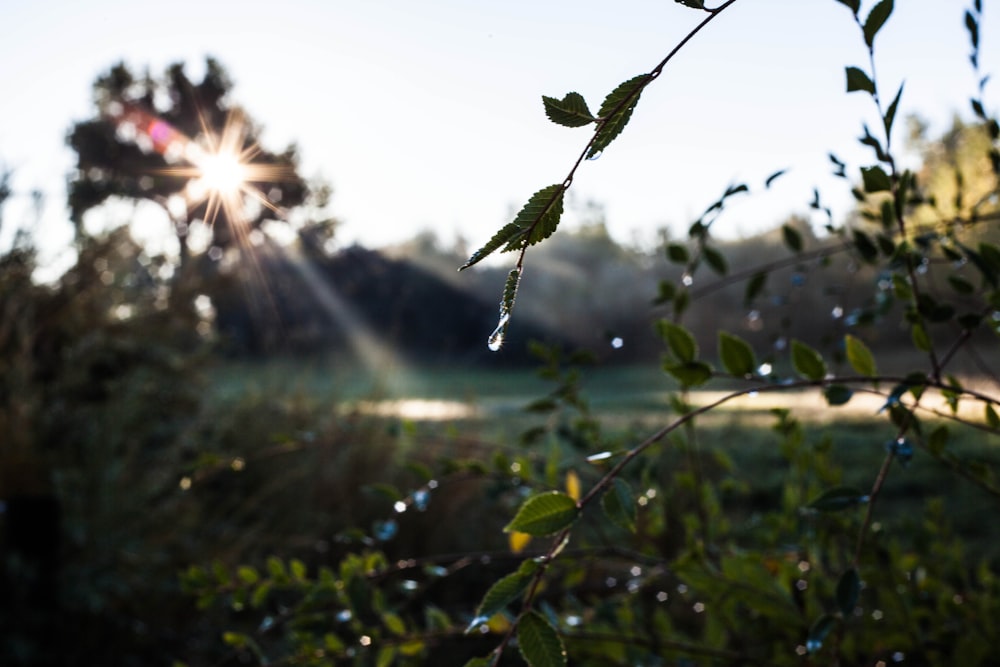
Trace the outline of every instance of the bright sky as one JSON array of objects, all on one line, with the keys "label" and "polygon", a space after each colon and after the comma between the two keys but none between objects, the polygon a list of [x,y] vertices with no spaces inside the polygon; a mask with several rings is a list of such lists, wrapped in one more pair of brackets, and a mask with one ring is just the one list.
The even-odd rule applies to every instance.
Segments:
[{"label": "bright sky", "polygon": [[[64,182],[73,160],[63,141],[72,122],[92,115],[90,87],[95,77],[120,60],[158,75],[171,62],[186,61],[190,78],[199,79],[205,54],[218,58],[235,81],[234,99],[266,128],[263,145],[276,151],[292,140],[300,144],[304,174],[325,176],[335,187],[333,213],[343,221],[340,241],[380,245],[432,228],[447,242],[459,233],[476,246],[487,240],[534,191],[563,179],[588,138],[589,130],[558,127],[544,117],[540,96],[579,91],[595,112],[604,96],[620,82],[651,69],[703,15],[668,0],[505,0],[501,3],[452,0],[304,0],[223,2],[178,0],[163,4],[113,0],[5,0],[0,32],[0,163],[15,169],[16,198],[8,205],[0,238],[8,240],[14,226],[33,224],[30,191],[40,189],[48,196],[36,236],[49,257],[69,241]],[[768,173],[791,169],[769,192],[739,200],[719,223],[720,233],[745,234],[807,209],[815,185],[840,216],[849,210],[850,199],[842,181],[829,178],[831,149],[856,168],[870,159],[857,145],[862,120],[875,124],[867,96],[845,93],[844,65],[867,66],[867,53],[849,11],[835,0],[739,0],[691,43],[644,94],[627,130],[597,161],[584,163],[572,188],[578,209],[588,199],[604,204],[610,229],[619,240],[650,240],[661,226],[678,234],[735,179],[759,188]],[[956,110],[968,117],[968,98],[975,90],[963,17],[968,2],[904,0],[877,39],[878,80],[887,99],[906,76],[899,117],[918,111],[940,132]],[[981,26],[984,70],[1000,65],[1000,25],[987,10]],[[1000,93],[988,88],[987,106],[996,109]]]}]

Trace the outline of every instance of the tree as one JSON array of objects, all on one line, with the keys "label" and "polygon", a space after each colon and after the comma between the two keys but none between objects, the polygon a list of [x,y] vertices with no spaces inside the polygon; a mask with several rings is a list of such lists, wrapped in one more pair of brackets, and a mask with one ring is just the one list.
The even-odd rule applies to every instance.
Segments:
[{"label": "tree", "polygon": [[268,220],[284,218],[283,212],[306,203],[310,190],[298,171],[297,148],[293,145],[280,152],[271,152],[258,145],[259,127],[230,100],[232,84],[222,65],[208,57],[203,81],[195,84],[186,76],[183,64],[173,64],[159,80],[147,73],[138,77],[122,62],[97,79],[93,86],[96,117],[73,125],[66,140],[77,155],[77,170],[68,187],[71,218],[81,235],[84,214],[114,197],[155,202],[168,214],[177,235],[182,268],[186,266],[191,250],[187,238],[196,222],[210,225],[213,256],[247,240],[248,235]]}]

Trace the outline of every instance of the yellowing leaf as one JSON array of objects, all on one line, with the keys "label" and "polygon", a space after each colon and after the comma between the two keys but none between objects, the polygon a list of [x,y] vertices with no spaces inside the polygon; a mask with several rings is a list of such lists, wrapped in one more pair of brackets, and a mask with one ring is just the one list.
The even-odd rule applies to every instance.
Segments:
[{"label": "yellowing leaf", "polygon": [[567,471],[565,485],[567,495],[576,501],[579,501],[581,496],[581,482],[579,476],[574,470]]},{"label": "yellowing leaf", "polygon": [[513,554],[517,554],[524,550],[531,540],[531,535],[516,531],[510,531],[508,538],[509,546]]}]

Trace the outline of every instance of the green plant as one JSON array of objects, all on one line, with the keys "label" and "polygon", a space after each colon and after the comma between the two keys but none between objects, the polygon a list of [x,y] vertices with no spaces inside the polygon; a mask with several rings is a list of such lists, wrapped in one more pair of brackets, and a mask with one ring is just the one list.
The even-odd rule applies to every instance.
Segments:
[{"label": "green plant", "polygon": [[[584,664],[721,665],[870,664],[995,664],[1000,658],[991,637],[1000,609],[995,553],[968,554],[965,539],[954,534],[941,498],[892,500],[891,485],[915,459],[930,461],[995,505],[999,491],[993,466],[958,447],[952,430],[960,426],[995,444],[1000,427],[996,375],[977,385],[951,372],[962,353],[982,362],[1000,334],[1000,253],[988,224],[997,220],[1000,128],[983,103],[985,78],[971,101],[986,158],[985,189],[969,200],[958,170],[949,208],[936,199],[914,171],[901,168],[893,140],[902,85],[889,100],[876,73],[876,38],[894,10],[892,0],[879,0],[863,17],[859,0],[840,0],[860,30],[868,63],[845,68],[847,92],[868,95],[880,118],[875,131],[865,125],[860,141],[872,154],[854,182],[837,156],[830,160],[858,199],[858,219],[840,228],[827,210],[829,243],[818,249],[796,224],[781,227],[790,258],[734,275],[711,230],[730,197],[750,190],[746,184],[730,185],[689,229],[689,242],[668,244],[665,257],[685,270],[676,282],[661,283],[656,303],[670,312],[655,325],[664,347],[663,369],[679,386],[662,407],[670,420],[644,437],[610,433],[591,417],[575,371],[566,371],[559,353],[544,351],[544,372],[558,388],[529,407],[550,420],[526,431],[518,450],[499,448],[491,463],[447,460],[393,502],[398,514],[433,497],[440,483],[469,475],[491,482],[479,490],[497,506],[510,508],[509,547],[428,558],[387,555],[380,523],[335,568],[271,559],[266,568],[190,569],[183,580],[205,605],[222,597],[266,614],[258,626],[224,636],[237,655],[287,664],[465,664],[470,667],[519,663],[518,653],[532,667]],[[809,273],[837,260],[870,268],[869,299],[854,312],[834,314],[839,331],[819,346],[792,337],[765,354],[736,333],[721,330],[714,341],[699,341],[684,323],[697,309],[694,275],[706,267],[719,277],[709,290],[741,284],[747,308],[767,294],[769,277],[788,266]],[[606,150],[627,124],[644,89],[657,79],[679,49],[736,1],[711,8],[695,0],[681,3],[707,14],[702,22],[650,72],[625,81],[607,96],[595,115],[580,94],[542,98],[550,120],[567,127],[593,126],[593,133],[564,180],[542,189],[462,267],[471,267],[498,250],[518,253],[502,292],[499,321],[487,344],[500,348],[511,320],[527,250],[557,230],[565,195],[582,163]],[[772,409],[769,447],[781,454],[778,483],[748,478],[705,422],[743,396],[818,392],[831,413],[870,396],[879,401],[859,445],[808,430],[788,406]],[[887,371],[867,341],[874,327],[904,326],[920,364],[901,372]],[[460,587],[489,578],[477,606],[443,593],[447,582]],[[963,15],[978,73],[980,1]],[[699,405],[692,390],[713,383],[719,396]],[[863,466],[846,467],[854,447],[867,447]],[[817,192],[813,207],[825,211]]]}]

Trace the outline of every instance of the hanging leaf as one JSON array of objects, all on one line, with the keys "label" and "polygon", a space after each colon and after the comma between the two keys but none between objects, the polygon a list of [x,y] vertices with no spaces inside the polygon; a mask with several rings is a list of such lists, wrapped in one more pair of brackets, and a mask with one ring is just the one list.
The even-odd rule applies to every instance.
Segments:
[{"label": "hanging leaf", "polygon": [[642,74],[622,83],[611,92],[604,100],[598,113],[599,119],[597,132],[588,152],[588,158],[594,158],[602,152],[623,130],[629,121],[641,94],[643,87],[650,79],[649,74]]},{"label": "hanging leaf", "polygon": [[860,589],[860,579],[856,568],[849,568],[839,579],[836,590],[836,596],[837,604],[842,614],[846,617],[852,615],[859,599]]},{"label": "hanging leaf", "polygon": [[863,91],[874,95],[876,92],[875,84],[865,72],[858,67],[848,66],[846,70],[847,92]]},{"label": "hanging leaf", "polygon": [[782,226],[782,234],[785,245],[794,252],[797,253],[801,252],[803,245],[802,234],[796,229],[787,223]]},{"label": "hanging leaf", "polygon": [[501,611],[520,596],[530,583],[538,568],[538,564],[531,560],[523,562],[517,571],[503,577],[494,583],[488,590],[477,609],[475,617],[467,629],[467,633],[486,622],[497,613]]},{"label": "hanging leaf", "polygon": [[878,32],[883,26],[893,10],[893,0],[881,0],[870,12],[864,24],[863,30],[866,43],[870,49],[873,47],[875,37]]},{"label": "hanging leaf", "polygon": [[659,320],[658,325],[659,333],[676,359],[683,363],[693,362],[697,356],[698,350],[696,342],[693,336],[685,327],[666,320]]},{"label": "hanging leaf", "polygon": [[556,229],[563,211],[563,195],[566,187],[560,183],[543,188],[534,194],[519,212],[513,221],[502,228],[485,245],[475,252],[459,270],[464,270],[479,262],[501,248],[505,251],[517,250],[536,243],[551,235]]},{"label": "hanging leaf", "polygon": [[740,337],[723,331],[719,331],[718,338],[720,359],[727,372],[738,377],[745,377],[753,374],[757,366],[754,353],[752,347]]},{"label": "hanging leaf", "polygon": [[855,371],[861,375],[873,377],[877,374],[876,363],[873,355],[869,348],[859,339],[849,334],[845,336],[845,349],[848,362]]},{"label": "hanging leaf", "polygon": [[749,280],[745,291],[744,300],[745,305],[750,305],[759,294],[763,291],[768,275],[767,271],[761,271],[754,274]]},{"label": "hanging leaf", "polygon": [[554,123],[567,127],[580,127],[590,124],[596,120],[590,111],[583,96],[575,92],[569,92],[562,100],[547,96],[542,97],[546,115]]},{"label": "hanging leaf", "polygon": [[530,667],[563,667],[568,663],[565,649],[561,639],[555,630],[543,616],[536,611],[531,611],[522,617],[518,623],[517,634],[519,650]]},{"label": "hanging leaf", "polygon": [[516,267],[509,272],[502,295],[498,324],[488,339],[488,348],[493,351],[498,351],[503,345],[512,313],[521,274],[520,268]]},{"label": "hanging leaf", "polygon": [[706,246],[701,250],[706,263],[714,272],[721,276],[725,276],[728,271],[728,264],[723,254],[714,248]]},{"label": "hanging leaf", "polygon": [[796,372],[805,379],[815,381],[821,380],[825,377],[827,370],[826,365],[821,355],[817,351],[805,344],[797,340],[793,340],[791,344],[791,354],[793,366]]},{"label": "hanging leaf", "polygon": [[550,535],[570,526],[578,516],[578,507],[576,502],[566,494],[556,491],[551,491],[532,496],[524,502],[512,521],[504,528],[504,532],[519,531],[536,537]]},{"label": "hanging leaf", "polygon": [[635,527],[637,507],[634,493],[626,481],[616,477],[602,497],[602,507],[605,513],[612,522],[631,532],[635,532]]},{"label": "hanging leaf", "polygon": [[1000,429],[1000,417],[992,405],[986,403],[985,410],[985,420],[990,429]]},{"label": "hanging leaf", "polygon": [[851,9],[854,14],[857,15],[860,9],[860,0],[837,0],[842,4],[846,6]]}]

